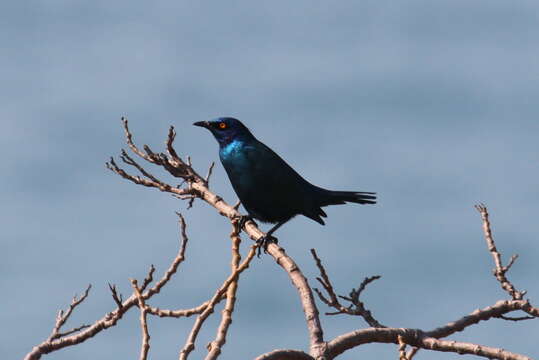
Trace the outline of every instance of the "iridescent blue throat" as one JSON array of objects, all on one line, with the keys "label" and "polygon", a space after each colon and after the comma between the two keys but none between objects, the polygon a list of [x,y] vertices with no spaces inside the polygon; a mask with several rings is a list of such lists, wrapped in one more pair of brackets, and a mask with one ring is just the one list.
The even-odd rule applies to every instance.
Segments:
[{"label": "iridescent blue throat", "polygon": [[234,140],[229,143],[220,149],[220,154],[222,158],[227,158],[239,151],[239,149],[243,146],[243,142],[239,140]]}]

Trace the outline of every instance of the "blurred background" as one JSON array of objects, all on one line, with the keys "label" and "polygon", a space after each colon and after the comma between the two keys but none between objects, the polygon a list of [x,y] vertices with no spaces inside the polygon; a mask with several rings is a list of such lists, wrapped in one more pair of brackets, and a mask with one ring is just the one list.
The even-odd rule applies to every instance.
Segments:
[{"label": "blurred background", "polygon": [[[200,200],[187,212],[185,203],[163,193],[129,183],[105,169],[104,163],[125,145],[120,116],[127,115],[136,141],[161,152],[169,125],[177,126],[177,152],[192,157],[195,168],[204,173],[211,161],[218,161],[217,144],[207,131],[190,125],[194,122],[225,115],[237,117],[311,182],[331,189],[377,191],[379,205],[330,207],[325,228],[301,216],[277,231],[280,242],[314,284],[317,271],[308,249],[316,247],[339,293],[345,294],[366,276],[383,275],[362,296],[367,306],[384,325],[429,330],[507,297],[491,274],[493,264],[483,239],[480,217],[472,205],[482,201],[489,207],[495,239],[506,261],[513,252],[521,255],[508,277],[539,305],[539,246],[537,241],[538,179],[539,3],[535,1],[441,2],[423,1],[277,1],[267,2],[28,1],[0,3],[0,77],[1,224],[0,283],[3,293],[0,314],[0,353],[7,359],[19,359],[49,335],[58,309],[67,307],[73,295],[93,283],[91,295],[72,317],[65,329],[94,321],[115,307],[106,283],[115,283],[126,297],[132,292],[128,277],[142,278],[153,263],[159,277],[178,251],[177,210],[185,213],[190,237],[186,261],[170,284],[149,304],[165,308],[188,308],[208,299],[230,271],[229,222]],[[286,274],[266,255],[242,275],[233,323],[221,359],[248,359],[277,348],[308,349],[308,338],[298,297]],[[139,313],[131,310],[118,325],[79,345],[44,356],[48,359],[137,358],[140,344]],[[539,321],[512,323],[491,319],[450,338],[494,346],[536,357]],[[150,319],[151,359],[175,359],[195,319]],[[343,354],[340,359],[396,359],[396,345],[366,345]],[[326,339],[367,325],[360,318],[322,316]],[[199,336],[193,359],[202,358],[219,322],[220,306]],[[210,186],[233,205],[237,199],[222,168],[218,163]],[[416,359],[454,359],[457,355],[421,351]],[[153,167],[147,167],[168,182],[175,181]],[[330,310],[319,302],[321,313]]]}]

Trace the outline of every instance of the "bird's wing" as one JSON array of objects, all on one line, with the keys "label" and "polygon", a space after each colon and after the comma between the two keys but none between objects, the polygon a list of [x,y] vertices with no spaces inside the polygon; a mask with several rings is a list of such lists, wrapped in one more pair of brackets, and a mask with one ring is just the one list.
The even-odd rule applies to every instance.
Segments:
[{"label": "bird's wing", "polygon": [[259,141],[257,146],[247,147],[246,155],[253,165],[255,173],[260,175],[259,182],[271,188],[275,188],[280,191],[289,192],[303,192],[309,188],[308,191],[313,186],[294,170],[291,166],[269,147]]},{"label": "bird's wing", "polygon": [[249,165],[249,173],[244,175],[250,181],[252,186],[237,192],[246,208],[250,208],[253,212],[265,215],[270,222],[279,221],[287,217],[308,212],[314,207],[312,192],[313,186],[303,178],[275,152],[261,142],[245,147],[245,156]]}]

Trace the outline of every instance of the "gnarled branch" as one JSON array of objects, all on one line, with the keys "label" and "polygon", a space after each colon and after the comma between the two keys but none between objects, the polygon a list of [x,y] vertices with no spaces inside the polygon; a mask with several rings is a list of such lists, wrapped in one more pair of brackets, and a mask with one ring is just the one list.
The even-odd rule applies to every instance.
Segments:
[{"label": "gnarled branch", "polygon": [[488,249],[492,256],[495,264],[495,268],[492,272],[504,290],[510,294],[514,300],[521,300],[526,293],[526,291],[518,291],[505,275],[506,273],[514,263],[518,256],[519,255],[513,255],[510,260],[507,266],[502,265],[501,255],[497,249],[493,238],[489,220],[489,215],[486,206],[483,204],[475,205],[476,210],[480,213],[483,221],[483,228],[485,239],[487,243]]},{"label": "gnarled branch", "polygon": [[390,343],[399,344],[399,335],[404,343],[423,349],[474,355],[491,359],[508,360],[533,360],[526,356],[510,352],[499,348],[495,348],[476,344],[455,341],[441,340],[428,336],[419,329],[391,328],[369,328],[353,331],[338,337],[328,343],[329,354],[330,358],[334,358],[345,351],[363,344],[372,343]]}]

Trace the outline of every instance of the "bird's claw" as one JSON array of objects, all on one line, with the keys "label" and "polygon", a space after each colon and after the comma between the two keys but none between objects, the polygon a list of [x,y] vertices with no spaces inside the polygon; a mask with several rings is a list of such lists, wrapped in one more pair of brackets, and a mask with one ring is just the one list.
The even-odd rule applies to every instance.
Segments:
[{"label": "bird's claw", "polygon": [[267,249],[270,243],[274,243],[277,244],[279,240],[275,237],[271,235],[264,235],[256,241],[257,247],[258,245],[257,257],[260,258],[261,253],[261,249],[263,249],[265,254],[267,253]]},{"label": "bird's claw", "polygon": [[238,232],[240,232],[248,221],[252,220],[252,217],[251,217],[247,215],[242,215],[238,216],[236,224]]}]

